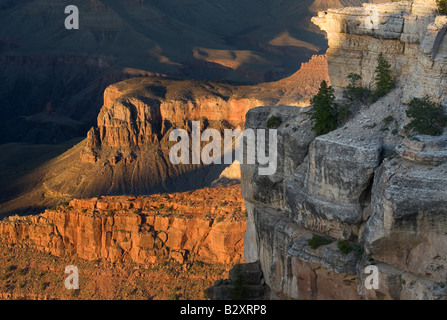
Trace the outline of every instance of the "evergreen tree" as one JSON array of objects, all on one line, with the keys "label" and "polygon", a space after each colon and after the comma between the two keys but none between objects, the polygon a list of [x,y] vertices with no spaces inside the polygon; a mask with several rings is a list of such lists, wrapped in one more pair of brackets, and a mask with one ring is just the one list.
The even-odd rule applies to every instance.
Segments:
[{"label": "evergreen tree", "polygon": [[447,117],[444,112],[441,106],[431,101],[427,95],[423,98],[413,98],[410,102],[406,111],[406,115],[412,119],[411,122],[404,128],[415,131],[418,133],[428,135],[440,135],[443,133],[443,129],[447,126]]},{"label": "evergreen tree", "polygon": [[388,61],[384,57],[382,51],[378,57],[378,64],[375,71],[376,95],[380,97],[384,96],[390,92],[395,86],[395,83],[392,77],[391,72],[391,66]]},{"label": "evergreen tree", "polygon": [[447,0],[436,0],[436,1],[438,8],[439,13],[445,15],[447,14]]},{"label": "evergreen tree", "polygon": [[328,85],[326,81],[322,81],[320,85],[319,92],[311,99],[311,103],[313,106],[313,110],[314,112],[311,117],[313,121],[313,129],[317,136],[325,134],[337,128],[337,121],[335,115],[335,102],[334,89]]}]

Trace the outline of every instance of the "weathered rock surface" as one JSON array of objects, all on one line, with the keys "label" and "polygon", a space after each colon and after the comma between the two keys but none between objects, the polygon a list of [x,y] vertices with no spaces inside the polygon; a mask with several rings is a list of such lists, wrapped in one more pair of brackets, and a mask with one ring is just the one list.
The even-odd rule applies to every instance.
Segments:
[{"label": "weathered rock surface", "polygon": [[262,273],[257,262],[253,263],[237,264],[229,271],[229,278],[224,280],[221,279],[215,282],[213,286],[207,289],[206,293],[208,297],[213,300],[261,300],[266,298],[268,288],[263,281]]},{"label": "weathered rock surface", "polygon": [[365,240],[365,247],[374,260],[380,261],[428,280],[439,282],[445,282],[447,277],[447,251],[445,246],[447,242],[446,233],[447,169],[446,162],[437,166],[425,166],[403,160],[392,160],[382,164],[376,174],[372,192],[372,215],[367,223],[364,236]]},{"label": "weathered rock surface", "polygon": [[[397,88],[370,106],[360,107],[346,123],[328,134],[316,137],[312,134],[311,109],[296,110],[292,107],[271,108],[267,107],[251,109],[247,114],[246,126],[253,129],[266,128],[266,122],[273,115],[283,121],[278,127],[278,171],[272,176],[260,177],[256,175],[259,164],[241,166],[242,188],[247,210],[247,229],[244,240],[246,262],[259,263],[265,284],[269,287],[269,298],[277,299],[447,299],[446,279],[447,181],[446,133],[437,137],[411,134],[404,128],[408,121],[405,102],[410,97],[421,97],[427,95],[433,100],[442,102],[446,91],[442,83],[444,63],[442,50],[444,18],[436,15],[431,2],[405,1],[379,5],[366,5],[362,8],[351,8],[327,11],[314,21],[328,32],[330,48],[327,53],[331,84],[340,89],[347,86],[347,73],[356,72],[363,76],[363,85],[367,87],[373,78],[377,54],[383,51],[391,63],[397,79]],[[371,281],[366,268],[374,266],[378,272],[378,287],[367,286],[365,281]],[[423,71],[416,68],[427,61],[431,61]],[[435,28],[439,33],[435,36],[431,34]],[[292,127],[295,133],[287,134]]]},{"label": "weathered rock surface", "polygon": [[10,217],[0,222],[0,238],[3,244],[17,244],[60,256],[76,254],[80,258],[91,260],[102,259],[112,262],[127,260],[142,264],[152,264],[169,257],[180,263],[197,260],[203,262],[232,264],[243,261],[243,237],[246,226],[239,186],[200,190],[181,194],[132,197],[124,196],[74,200],[53,210],[47,210],[38,216]]},{"label": "weathered rock surface", "polygon": [[285,189],[286,197],[293,219],[305,227],[315,231],[324,232],[336,237],[348,239],[354,237],[358,232],[354,226],[359,224],[363,218],[362,203],[365,199],[365,193],[369,186],[374,173],[374,169],[379,165],[381,159],[382,143],[379,138],[347,144],[346,141],[337,138],[337,132],[316,138],[309,147],[309,156],[299,169],[295,173]]},{"label": "weathered rock surface", "polygon": [[[277,208],[284,208],[284,198],[283,189],[285,182],[304,159],[307,154],[309,144],[315,136],[311,129],[310,115],[308,114],[309,108],[299,108],[288,106],[269,106],[255,109],[257,110],[247,112],[245,127],[247,129],[261,129],[268,130],[267,121],[272,117],[278,117],[280,122],[277,132],[277,162],[275,174],[262,176],[258,174],[259,164],[250,164],[246,162],[241,165],[241,177],[242,181],[247,182],[242,184],[242,193],[244,198],[253,202],[258,202],[265,203]],[[245,155],[248,153],[245,148]]]},{"label": "weathered rock surface", "polygon": [[[364,110],[339,129],[319,137],[312,137],[311,128],[306,121],[299,121],[302,110],[293,111],[293,107],[280,107],[276,116],[291,120],[278,128],[278,136],[282,137],[286,128],[303,125],[295,131],[302,133],[301,145],[285,140],[278,142],[294,150],[294,168],[291,174],[284,174],[284,166],[278,166],[279,186],[275,189],[254,175],[259,165],[242,165],[242,187],[247,213],[247,229],[244,240],[245,262],[259,263],[271,299],[445,299],[447,292],[443,289],[447,275],[445,243],[447,196],[447,178],[446,159],[442,157],[445,148],[442,142],[445,137],[432,138],[420,136],[412,142],[414,148],[427,145],[427,155],[438,155],[436,164],[404,156],[392,150],[411,143],[396,134],[384,129],[389,123],[368,125],[382,120],[391,103],[399,104],[402,90],[398,90],[391,95]],[[263,124],[269,117],[268,107],[251,109],[246,118],[257,119],[257,123],[246,121],[253,128],[264,128]],[[367,289],[365,269],[368,265],[377,265],[379,272],[379,289]],[[397,105],[393,112],[399,121],[392,126],[401,127],[405,121],[404,109]],[[310,246],[313,237],[330,239],[315,248]],[[278,152],[279,164],[286,163],[287,153]]]},{"label": "weathered rock surface", "polygon": [[363,7],[338,9],[321,12],[318,17],[313,18],[313,22],[323,30],[327,32],[329,44],[327,56],[330,67],[329,73],[332,85],[339,90],[347,86],[349,73],[359,73],[362,77],[362,85],[367,87],[374,84],[374,71],[377,65],[377,56],[381,51],[391,64],[392,71],[397,81],[404,89],[403,100],[408,101],[414,97],[422,97],[427,94],[435,101],[442,102],[447,98],[446,81],[445,73],[447,40],[445,36],[446,30],[446,16],[437,16],[437,7],[435,0],[415,0],[413,1],[401,1],[384,4],[364,4]]}]

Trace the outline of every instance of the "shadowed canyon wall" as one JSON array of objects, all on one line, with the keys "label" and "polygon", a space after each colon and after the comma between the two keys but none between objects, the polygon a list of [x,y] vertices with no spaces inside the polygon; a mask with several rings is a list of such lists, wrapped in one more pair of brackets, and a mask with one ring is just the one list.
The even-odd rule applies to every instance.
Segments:
[{"label": "shadowed canyon wall", "polygon": [[4,195],[0,212],[8,212],[35,207],[50,207],[62,201],[101,195],[143,194],[182,191],[209,186],[216,180],[227,165],[201,165],[187,164],[173,165],[169,159],[169,150],[177,142],[169,141],[170,132],[175,129],[185,129],[190,134],[193,120],[201,121],[201,130],[212,127],[222,133],[226,129],[242,128],[247,110],[262,105],[273,104],[304,105],[316,91],[322,79],[328,79],[326,60],[324,56],[315,56],[308,63],[303,63],[299,71],[289,77],[276,82],[249,86],[237,86],[206,81],[180,80],[157,78],[134,78],[111,85],[104,91],[104,103],[97,117],[97,125],[90,129],[85,139],[59,156],[44,163],[31,172],[11,181],[5,179],[0,187]]}]

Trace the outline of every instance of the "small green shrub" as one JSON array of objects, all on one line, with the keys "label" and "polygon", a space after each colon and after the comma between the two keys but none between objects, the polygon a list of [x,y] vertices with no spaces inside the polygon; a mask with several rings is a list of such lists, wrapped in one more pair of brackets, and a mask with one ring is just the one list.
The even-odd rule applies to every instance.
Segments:
[{"label": "small green shrub", "polygon": [[443,128],[447,126],[447,117],[444,112],[441,106],[431,101],[427,95],[423,98],[413,98],[410,102],[406,111],[406,115],[412,119],[410,123],[404,127],[407,129],[422,134],[435,136],[443,134]]},{"label": "small green shrub", "polygon": [[353,102],[357,101],[365,104],[369,104],[375,102],[374,93],[373,91],[367,88],[359,86],[358,82],[363,78],[360,75],[355,73],[350,73],[348,76],[349,81],[348,85],[342,94],[344,98],[348,100]]},{"label": "small green shrub", "polygon": [[440,14],[447,15],[447,0],[436,0],[437,5],[438,7],[438,11]]},{"label": "small green shrub", "polygon": [[273,115],[267,120],[266,125],[267,127],[271,129],[275,129],[279,127],[282,122],[280,118]]},{"label": "small green shrub", "polygon": [[384,122],[388,123],[393,121],[394,119],[395,118],[391,115],[388,116],[383,119]]},{"label": "small green shrub", "polygon": [[329,244],[333,242],[330,238],[322,236],[315,234],[314,233],[311,239],[308,239],[308,244],[312,249],[316,249],[321,246]]},{"label": "small green shrub", "polygon": [[344,254],[349,254],[353,249],[353,248],[349,243],[348,241],[344,240],[338,240],[337,245],[338,249]]},{"label": "small green shrub", "polygon": [[351,116],[352,114],[351,109],[349,105],[340,105],[342,106],[338,106],[337,115],[337,124],[340,126],[347,122]]}]

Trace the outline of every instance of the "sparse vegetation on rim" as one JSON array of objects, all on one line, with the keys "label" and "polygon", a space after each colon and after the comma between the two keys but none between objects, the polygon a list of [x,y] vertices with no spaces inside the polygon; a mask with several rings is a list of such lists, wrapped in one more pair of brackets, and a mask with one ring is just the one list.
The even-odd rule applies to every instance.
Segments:
[{"label": "sparse vegetation on rim", "polygon": [[430,135],[437,136],[442,134],[444,129],[447,125],[447,116],[444,111],[441,105],[432,102],[428,96],[423,97],[425,98],[413,98],[408,105],[408,108],[405,114],[412,119],[411,121],[405,128],[411,131],[414,131],[420,134]]},{"label": "sparse vegetation on rim", "polygon": [[267,120],[266,125],[269,129],[275,129],[279,127],[281,123],[282,123],[281,118],[277,117],[273,115]]},{"label": "sparse vegetation on rim", "polygon": [[447,15],[447,0],[436,0],[437,6],[438,6],[438,10],[440,14]]},{"label": "sparse vegetation on rim", "polygon": [[326,236],[322,236],[317,234],[313,234],[312,238],[307,240],[309,245],[312,249],[316,249],[320,247],[321,246],[329,244],[333,242],[334,241]]},{"label": "sparse vegetation on rim", "polygon": [[382,97],[389,93],[395,86],[395,82],[392,76],[390,63],[385,59],[384,54],[380,52],[377,59],[377,66],[375,70],[375,79],[376,89],[375,93],[377,97]]}]

